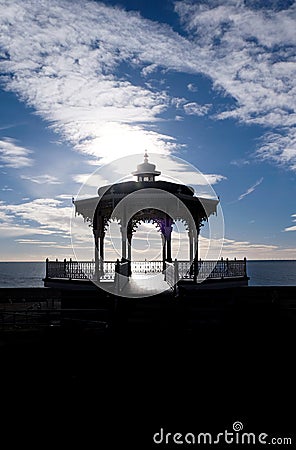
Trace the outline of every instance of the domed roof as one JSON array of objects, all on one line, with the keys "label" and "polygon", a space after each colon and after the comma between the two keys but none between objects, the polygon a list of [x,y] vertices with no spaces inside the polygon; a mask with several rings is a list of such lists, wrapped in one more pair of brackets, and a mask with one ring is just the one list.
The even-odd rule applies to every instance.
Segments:
[{"label": "domed roof", "polygon": [[157,176],[161,174],[161,172],[155,170],[156,166],[157,165],[148,162],[148,156],[147,152],[145,152],[144,157],[144,162],[138,165],[137,166],[137,170],[131,173],[136,176],[143,175],[152,175]]}]

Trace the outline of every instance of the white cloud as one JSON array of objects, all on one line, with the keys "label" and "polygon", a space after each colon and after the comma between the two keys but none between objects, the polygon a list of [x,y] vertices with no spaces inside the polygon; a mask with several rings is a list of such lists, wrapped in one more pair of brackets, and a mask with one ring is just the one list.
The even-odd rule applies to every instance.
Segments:
[{"label": "white cloud", "polygon": [[[228,179],[225,176],[217,174],[204,174],[204,176],[209,184],[211,185],[216,184],[219,182]],[[201,181],[200,185],[204,184]]]},{"label": "white cloud", "polygon": [[281,165],[288,165],[293,169],[291,170],[296,170],[296,128],[292,129],[286,129],[281,132],[276,133],[272,132],[266,133],[258,150],[257,153],[262,159],[272,160]]},{"label": "white cloud", "polygon": [[23,226],[16,223],[0,223],[0,238],[3,239],[12,238],[21,236],[40,235],[51,235],[55,232],[53,231],[52,231],[36,227],[28,226]]},{"label": "white cloud", "polygon": [[198,90],[196,86],[192,83],[189,83],[187,86],[188,90],[192,92],[196,92]]},{"label": "white cloud", "polygon": [[[162,111],[166,109],[169,102],[167,94],[163,91],[156,91],[135,85],[115,75],[118,64],[123,61],[140,66],[146,65],[142,72],[147,75],[159,65],[163,65],[163,47],[171,42],[172,46],[177,36],[167,28],[163,29],[158,24],[142,19],[139,15],[93,2],[46,0],[41,4],[32,0],[10,2],[3,0],[1,19],[3,29],[0,44],[5,54],[10,56],[1,61],[2,78],[8,90],[15,92],[45,119],[51,123],[53,128],[80,151],[108,159],[120,156],[147,148],[154,151],[164,151],[172,148],[172,138],[164,136],[152,131],[142,124],[152,124]],[[154,62],[156,48],[158,55]],[[16,76],[10,77],[11,72]]]},{"label": "white cloud", "polygon": [[242,200],[245,197],[253,192],[256,188],[258,186],[261,184],[264,178],[262,176],[256,183],[249,188],[248,187],[247,191],[242,194],[238,197],[238,201]]},{"label": "white cloud", "polygon": [[173,97],[171,100],[171,104],[177,108],[178,109],[183,108],[183,105],[188,102],[185,98],[181,97]]},{"label": "white cloud", "polygon": [[73,196],[70,194],[61,194],[56,196],[57,199],[66,200],[72,200]]},{"label": "white cloud", "polygon": [[16,140],[8,137],[5,137],[0,140],[0,161],[4,163],[7,167],[16,168],[21,168],[33,165],[33,160],[29,156],[32,152],[32,151],[19,145]]},{"label": "white cloud", "polygon": [[57,245],[57,242],[55,241],[43,241],[36,239],[15,239],[17,240],[14,240],[20,244],[27,244],[32,245],[30,244],[39,245],[43,244],[50,245]]},{"label": "white cloud", "polygon": [[[294,225],[289,227],[288,227],[284,229],[285,232],[294,231],[296,231],[296,225]],[[293,222],[296,222],[296,214],[293,214],[291,217],[293,218]]]},{"label": "white cloud", "polygon": [[9,186],[5,186],[2,188],[0,189],[5,192],[6,191],[13,191],[13,189],[8,187]]},{"label": "white cloud", "polygon": [[284,232],[285,231],[296,231],[296,225],[294,226],[293,226],[285,228]]},{"label": "white cloud", "polygon": [[295,32],[296,6],[295,2],[285,8],[272,9],[260,8],[256,3],[253,9],[251,4],[241,0],[236,1],[228,0],[222,2],[211,0],[207,2],[186,2],[180,1],[176,3],[176,10],[194,43],[196,49],[199,53],[199,60],[202,67],[202,72],[212,78],[215,87],[234,99],[236,103],[234,107],[217,115],[218,119],[232,118],[237,119],[245,123],[253,123],[282,130],[286,137],[286,141],[279,136],[280,147],[276,150],[273,146],[266,143],[263,148],[259,148],[258,155],[286,165],[296,171],[295,156],[296,144],[294,139],[296,122],[296,82],[295,73],[296,67],[295,56],[296,36]]},{"label": "white cloud", "polygon": [[267,244],[257,243],[246,241],[238,241],[230,239],[225,238],[223,243],[222,256],[225,258],[237,258],[237,259],[246,257],[248,259],[271,259],[292,258],[295,253],[295,248],[284,248],[280,246]]},{"label": "white cloud", "polygon": [[[217,119],[232,118],[248,123],[276,128],[290,140],[291,147],[284,140],[274,159],[274,149],[266,144],[258,152],[259,156],[283,163],[296,171],[294,130],[296,123],[295,30],[296,4],[288,5],[286,9],[251,8],[252,4],[240,1],[176,2],[176,9],[188,33],[186,38],[175,32],[166,25],[144,19],[137,13],[107,6],[102,3],[86,1],[46,0],[39,2],[32,0],[2,0],[0,23],[3,31],[0,40],[3,56],[0,64],[6,89],[15,92],[58,132],[78,150],[107,160],[146,149],[155,152],[170,151],[178,145],[170,136],[162,135],[150,127],[159,119],[160,114],[172,104],[166,92],[154,89],[151,85],[144,88],[116,75],[119,64],[123,62],[141,70],[144,76],[160,68],[195,74],[201,73],[212,79],[214,88],[236,100],[234,107],[215,115]],[[205,106],[187,103],[187,114],[206,114]],[[187,102],[184,98],[177,107],[182,107]]]},{"label": "white cloud", "polygon": [[[249,260],[261,260],[268,259],[266,260],[287,259],[295,259],[296,247],[284,247],[280,245],[276,245],[249,241],[242,241],[226,238],[224,237],[221,257],[232,259],[242,259],[245,257]],[[206,252],[209,245],[209,239],[206,237],[200,236],[199,242],[201,258]],[[211,246],[219,246],[220,243],[212,239],[211,242]]]},{"label": "white cloud", "polygon": [[144,77],[146,77],[155,71],[157,68],[158,67],[157,64],[152,64],[150,65],[149,65],[144,68],[143,68],[141,72]]},{"label": "white cloud", "polygon": [[4,223],[0,223],[1,238],[27,235],[42,234],[57,234],[61,236],[70,236],[70,221],[73,209],[70,207],[61,207],[61,201],[52,199],[37,199],[20,204],[0,204],[0,217]]},{"label": "white cloud", "polygon": [[[73,180],[77,183],[83,185],[89,186],[91,187],[98,188],[102,186],[107,185],[111,182],[110,181],[99,174],[93,173],[89,174],[77,174],[73,176]],[[94,189],[94,193],[96,193],[95,191]]]},{"label": "white cloud", "polygon": [[191,102],[183,105],[183,108],[186,114],[191,115],[203,116],[206,115],[211,107],[211,105],[209,104],[203,105],[199,105],[199,104],[195,102]]},{"label": "white cloud", "polygon": [[236,159],[238,160],[233,160],[229,163],[238,167],[242,167],[246,165],[248,165],[251,163],[247,160],[243,159]]},{"label": "white cloud", "polygon": [[61,182],[54,176],[46,174],[42,175],[32,176],[21,175],[21,178],[32,182],[38,184],[61,184]]}]

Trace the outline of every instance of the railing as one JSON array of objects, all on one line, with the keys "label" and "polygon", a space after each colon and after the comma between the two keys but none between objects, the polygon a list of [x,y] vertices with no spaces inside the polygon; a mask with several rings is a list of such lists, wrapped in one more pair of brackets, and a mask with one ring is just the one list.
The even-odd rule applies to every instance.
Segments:
[{"label": "railing", "polygon": [[99,278],[102,282],[102,280],[109,281],[113,281],[115,277],[116,266],[116,262],[114,261],[104,261],[103,264],[103,270],[99,272]]},{"label": "railing", "polygon": [[190,264],[190,261],[178,261],[178,268],[177,266],[178,274],[178,279],[188,279],[193,278],[193,265]]},{"label": "railing", "polygon": [[70,260],[68,261],[65,260],[61,262],[57,261],[52,261],[46,260],[46,278],[64,278],[71,279],[89,279],[93,277],[95,272],[95,264],[93,261],[89,262],[90,261],[85,261],[79,262]]},{"label": "railing", "polygon": [[[47,258],[46,263],[46,279],[53,278],[75,280],[84,280],[93,279],[95,276],[96,266],[94,261],[73,261],[70,259],[69,261],[65,260],[61,261],[49,261]],[[100,270],[99,269],[98,278],[101,280],[114,280],[115,275],[115,271],[116,261],[104,261]]]},{"label": "railing", "polygon": [[207,261],[199,262],[198,273],[199,277],[212,278],[222,278],[239,277],[243,277],[247,276],[246,271],[246,259],[242,260],[230,260],[226,259],[226,260],[221,259],[220,261]]},{"label": "railing", "polygon": [[[218,261],[198,261],[191,263],[188,261],[175,261],[171,269],[166,261],[166,276],[168,283],[171,276],[171,272],[173,273],[174,283],[181,279],[221,279],[235,277],[246,277],[246,259],[242,260],[235,260],[222,259]],[[97,278],[101,281],[114,281],[117,261],[104,261],[96,274],[96,265],[94,261],[87,261],[81,262],[69,260],[60,261],[50,261],[46,259],[46,279],[53,278],[75,280],[84,280]],[[126,262],[120,263],[121,273],[127,279],[130,274],[130,269],[132,274],[150,274],[161,273],[163,270],[163,261],[134,261],[130,263]]]},{"label": "railing", "polygon": [[197,278],[204,279],[208,278],[213,279],[217,278],[221,279],[235,277],[247,277],[246,264],[246,258],[243,260],[235,260],[222,259],[218,261],[212,261],[208,260],[202,261],[201,260],[191,263],[188,261],[177,261],[176,271],[178,271],[177,279],[192,279]]},{"label": "railing", "polygon": [[161,261],[132,261],[131,263],[131,267],[132,273],[137,274],[150,274],[161,273],[163,270],[163,262]]}]

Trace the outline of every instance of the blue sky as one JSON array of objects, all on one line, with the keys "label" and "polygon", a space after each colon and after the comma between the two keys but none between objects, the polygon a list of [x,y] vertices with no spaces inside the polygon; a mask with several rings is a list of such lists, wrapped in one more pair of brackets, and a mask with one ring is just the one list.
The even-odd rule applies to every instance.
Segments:
[{"label": "blue sky", "polygon": [[189,162],[207,176],[220,199],[225,221],[225,237],[223,257],[246,256],[251,259],[295,259],[296,215],[296,61],[295,2],[282,0],[171,1],[125,0],[99,2],[72,0],[0,0],[0,194],[0,226],[1,260],[39,260],[72,256],[70,222],[73,210],[70,197],[76,197],[82,184],[95,169],[115,158],[145,152],[174,155]]}]

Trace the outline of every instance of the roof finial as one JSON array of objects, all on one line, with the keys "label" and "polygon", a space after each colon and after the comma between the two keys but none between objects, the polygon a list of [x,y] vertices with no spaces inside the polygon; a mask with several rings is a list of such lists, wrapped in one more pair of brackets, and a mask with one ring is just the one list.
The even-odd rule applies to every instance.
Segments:
[{"label": "roof finial", "polygon": [[132,174],[138,177],[138,181],[144,182],[149,181],[155,181],[155,177],[160,175],[162,173],[159,171],[155,170],[156,168],[155,164],[149,163],[148,160],[148,155],[147,150],[145,150],[144,157],[144,162],[138,165],[136,171],[132,172]]}]

